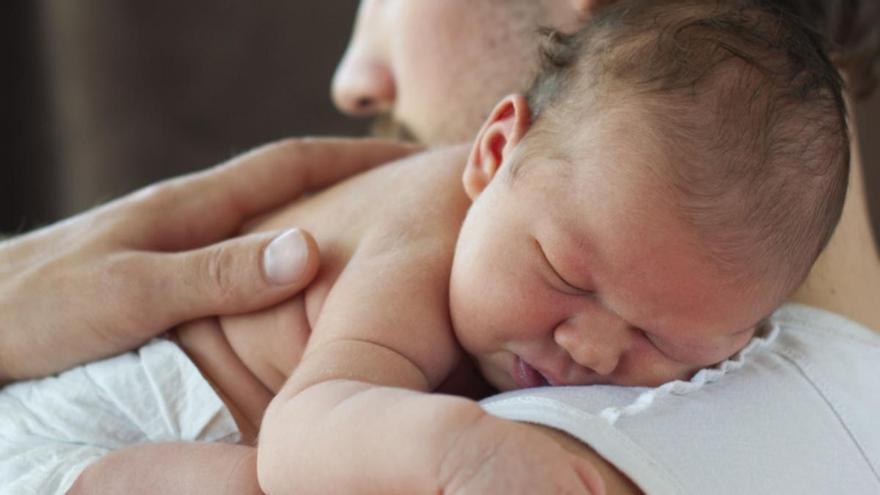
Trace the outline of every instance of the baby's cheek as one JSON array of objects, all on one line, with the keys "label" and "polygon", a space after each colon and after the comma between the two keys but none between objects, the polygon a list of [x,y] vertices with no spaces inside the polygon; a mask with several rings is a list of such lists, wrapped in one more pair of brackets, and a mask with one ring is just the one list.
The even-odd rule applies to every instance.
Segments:
[{"label": "baby's cheek", "polygon": [[665,383],[677,380],[687,380],[702,367],[694,364],[678,362],[665,355],[648,343],[642,344],[640,343],[629,350],[624,356],[614,374],[614,384],[628,386],[647,386],[652,387],[659,386]]}]

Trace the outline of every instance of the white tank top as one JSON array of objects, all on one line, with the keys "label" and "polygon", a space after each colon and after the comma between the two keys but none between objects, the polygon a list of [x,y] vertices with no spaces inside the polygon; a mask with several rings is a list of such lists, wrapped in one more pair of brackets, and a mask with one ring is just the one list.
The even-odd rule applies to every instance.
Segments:
[{"label": "white tank top", "polygon": [[698,495],[747,494],[880,494],[880,335],[841,316],[806,306],[789,304],[774,313],[765,329],[737,355],[718,366],[700,371],[689,381],[674,381],[656,388],[606,386],[550,387],[521,390],[487,398],[481,404],[487,412],[504,418],[540,424],[562,430],[588,444],[648,494]]}]

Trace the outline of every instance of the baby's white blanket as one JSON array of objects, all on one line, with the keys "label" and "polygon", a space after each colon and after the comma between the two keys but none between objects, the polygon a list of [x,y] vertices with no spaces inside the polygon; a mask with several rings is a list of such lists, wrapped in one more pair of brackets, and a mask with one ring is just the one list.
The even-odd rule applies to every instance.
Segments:
[{"label": "baby's white blanket", "polygon": [[53,377],[10,385],[0,390],[0,494],[64,494],[88,465],[113,450],[146,442],[178,441],[237,442],[239,438],[238,428],[223,402],[180,348],[167,340],[155,340],[136,351],[82,366]]}]

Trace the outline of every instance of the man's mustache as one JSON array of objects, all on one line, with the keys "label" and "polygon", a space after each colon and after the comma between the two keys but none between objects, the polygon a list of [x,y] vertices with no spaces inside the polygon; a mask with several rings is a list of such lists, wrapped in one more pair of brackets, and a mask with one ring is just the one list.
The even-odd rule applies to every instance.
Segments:
[{"label": "man's mustache", "polygon": [[383,113],[375,117],[370,128],[370,135],[377,137],[417,143],[419,140],[407,125],[396,119],[389,113]]}]

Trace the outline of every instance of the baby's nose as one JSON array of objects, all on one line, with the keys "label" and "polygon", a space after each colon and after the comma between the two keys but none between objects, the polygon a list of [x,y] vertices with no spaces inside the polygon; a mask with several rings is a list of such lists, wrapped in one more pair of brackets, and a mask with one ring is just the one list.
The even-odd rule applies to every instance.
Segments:
[{"label": "baby's nose", "polygon": [[390,67],[378,58],[365,55],[360,55],[354,50],[350,48],[338,67],[334,76],[332,86],[332,95],[334,103],[340,111],[353,116],[366,116],[389,111],[393,105],[396,97],[395,83]]},{"label": "baby's nose", "polygon": [[590,369],[599,375],[606,376],[612,374],[616,369],[626,348],[626,344],[628,329],[622,328],[589,328],[591,322],[574,322],[570,321],[562,324],[554,331],[554,339],[557,344],[564,349],[577,364]]}]

